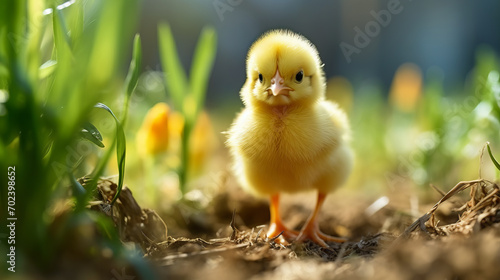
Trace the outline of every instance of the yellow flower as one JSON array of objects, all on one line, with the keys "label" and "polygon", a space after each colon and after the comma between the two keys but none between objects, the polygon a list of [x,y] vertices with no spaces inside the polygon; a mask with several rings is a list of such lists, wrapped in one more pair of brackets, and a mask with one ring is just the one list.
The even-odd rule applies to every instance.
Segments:
[{"label": "yellow flower", "polygon": [[184,118],[181,113],[176,111],[172,111],[170,115],[169,122],[168,122],[170,137],[171,144],[169,149],[175,152],[180,151],[180,143],[184,126]]},{"label": "yellow flower", "polygon": [[189,143],[189,157],[191,174],[194,175],[199,174],[203,169],[208,160],[212,155],[218,146],[217,138],[214,133],[213,127],[209,115],[204,111],[200,113],[200,114],[191,135]]},{"label": "yellow flower", "polygon": [[[191,133],[188,145],[189,166],[190,174],[195,175],[199,174],[216,148],[218,147],[218,141],[214,133],[213,127],[209,115],[203,110],[198,117]],[[176,156],[177,164],[180,164],[179,155],[180,157],[181,139],[184,127],[184,117],[178,112],[172,110],[169,120],[169,128],[171,145],[170,145],[169,150]]]},{"label": "yellow flower", "polygon": [[389,98],[391,104],[400,110],[406,112],[412,112],[415,110],[416,106],[421,94],[422,88],[422,77],[420,69],[415,64],[407,63],[400,66],[396,72],[391,88]]},{"label": "yellow flower", "polygon": [[145,117],[137,135],[137,148],[140,154],[145,155],[155,155],[167,150],[169,143],[169,123],[170,107],[165,103],[162,102],[157,104],[148,111]]},{"label": "yellow flower", "polygon": [[[167,152],[165,160],[166,164],[172,168],[177,168],[180,163],[180,158],[182,137],[185,121],[181,113],[170,109],[166,103],[158,103],[152,108],[147,113],[137,135],[136,143],[138,152],[142,156],[149,156],[156,155],[163,152]],[[189,161],[189,170],[191,175],[196,175],[200,173],[210,157],[218,146],[218,140],[215,135],[209,115],[204,111],[200,113],[191,133],[188,145]]]}]

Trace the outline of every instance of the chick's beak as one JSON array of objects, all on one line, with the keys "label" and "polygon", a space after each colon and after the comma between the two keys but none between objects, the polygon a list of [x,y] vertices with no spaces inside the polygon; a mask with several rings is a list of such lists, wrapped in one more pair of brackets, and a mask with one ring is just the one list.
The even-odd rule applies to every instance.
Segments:
[{"label": "chick's beak", "polygon": [[283,95],[288,95],[290,91],[294,90],[293,89],[285,85],[285,81],[284,80],[281,76],[278,69],[277,70],[274,76],[271,80],[271,86],[268,88],[274,96]]}]

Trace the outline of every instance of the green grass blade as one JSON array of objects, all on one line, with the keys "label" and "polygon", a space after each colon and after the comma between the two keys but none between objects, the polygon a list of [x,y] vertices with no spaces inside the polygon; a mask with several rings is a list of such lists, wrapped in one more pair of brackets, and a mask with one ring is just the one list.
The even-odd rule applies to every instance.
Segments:
[{"label": "green grass blade", "polygon": [[[7,62],[5,58],[4,58],[2,53],[1,46],[0,47],[0,78],[7,76],[8,74]],[[0,29],[0,40],[3,40],[3,37]]]},{"label": "green grass blade", "polygon": [[500,165],[493,155],[492,154],[491,149],[489,143],[487,143],[487,147],[490,158],[497,169],[500,170]]},{"label": "green grass blade", "polygon": [[118,125],[116,134],[117,140],[116,154],[117,156],[117,162],[119,170],[119,179],[118,184],[117,191],[112,201],[111,200],[111,205],[113,205],[119,196],[122,188],[125,174],[126,147],[126,141],[125,134],[123,128],[123,126],[119,123],[116,124]]},{"label": "green grass blade", "polygon": [[[99,103],[95,105],[96,108],[100,108],[108,111],[115,120],[116,126],[116,135],[115,139],[116,143],[116,150],[118,167],[119,173],[119,177],[116,194],[110,204],[113,205],[117,198],[118,198],[122,188],[124,179],[125,171],[126,146],[126,140],[124,131],[122,125],[111,109],[102,103]],[[102,172],[107,161],[110,158],[107,154],[101,161],[97,171],[94,175],[99,176]],[[95,178],[96,180],[99,178]]]},{"label": "green grass blade", "polygon": [[74,175],[70,173],[69,175],[70,181],[71,186],[75,196],[79,199],[80,199],[85,196],[84,195],[86,192],[85,188],[80,184],[74,176]]},{"label": "green grass blade", "polygon": [[44,158],[49,152],[50,152],[53,146],[53,141],[47,141],[44,146],[42,154]]},{"label": "green grass blade", "polygon": [[[79,41],[82,37],[84,26],[83,22],[84,22],[84,0],[77,0],[61,9],[60,6],[58,10],[66,13],[67,25],[71,31],[68,35],[69,35],[72,43],[72,47],[77,45],[80,43]],[[64,4],[70,3],[69,1]]]},{"label": "green grass blade", "polygon": [[187,81],[186,74],[178,57],[174,39],[169,25],[164,24],[160,24],[158,28],[158,32],[160,52],[161,61],[162,67],[165,73],[165,77],[167,88],[171,96],[174,105],[178,110],[182,110],[183,101],[184,97],[187,93],[188,86]]},{"label": "green grass blade", "polygon": [[86,122],[85,124],[84,122],[83,128],[88,131],[93,135],[93,137],[100,141],[104,140],[103,139],[101,134],[97,128],[91,123],[90,122]]},{"label": "green grass blade", "polygon": [[[64,15],[60,11],[52,13],[52,24],[54,39],[54,51],[55,55],[53,58],[57,63],[53,65],[54,77],[53,85],[48,93],[48,103],[50,107],[62,103],[66,105],[64,108],[58,108],[58,114],[67,115],[68,117],[61,119],[60,129],[70,135],[70,127],[77,122],[76,117],[78,110],[70,110],[67,102],[69,94],[77,95],[72,99],[79,99],[77,94],[67,92],[71,90],[66,81],[71,80],[75,85],[80,81],[73,77],[74,73],[78,68],[74,64],[78,62],[78,58],[74,57],[71,49],[67,26],[64,19]],[[78,102],[80,107],[82,102]],[[74,71],[67,71],[71,69]]]},{"label": "green grass blade", "polygon": [[39,69],[39,77],[40,79],[44,79],[54,73],[54,69],[55,70],[57,65],[57,61],[53,60],[48,60],[48,61],[41,65]]},{"label": "green grass blade", "polygon": [[68,29],[66,21],[63,15],[61,10],[57,9],[53,9],[58,12],[54,12],[53,14],[55,27],[54,25],[54,34],[56,41],[57,41],[61,42],[63,39],[67,46],[71,48],[72,44],[71,38],[70,38]]},{"label": "green grass blade", "polygon": [[2,19],[0,19],[0,75],[4,70],[7,74],[8,69],[7,50],[5,45],[8,41],[8,37],[7,28],[4,24]]},{"label": "green grass blade", "polygon": [[44,18],[42,14],[45,7],[45,1],[40,1],[32,0],[27,2],[27,14],[28,20],[26,26],[29,31],[26,38],[26,52],[24,55],[26,58],[26,67],[28,74],[30,80],[34,81],[38,81],[39,70],[38,72],[41,53],[40,52],[40,48],[43,36],[47,21],[43,20]]},{"label": "green grass blade", "polygon": [[140,35],[136,33],[134,40],[133,52],[132,59],[130,64],[129,69],[125,82],[126,88],[126,92],[124,106],[123,115],[121,120],[123,125],[125,123],[129,104],[130,98],[135,89],[137,85],[141,67],[142,63],[142,51]]},{"label": "green grass blade", "polygon": [[129,69],[129,71],[126,79],[127,89],[127,96],[130,97],[130,96],[135,89],[136,88],[140,72],[140,68],[142,63],[142,51],[140,35],[136,34],[134,38],[133,54]]},{"label": "green grass blade", "polygon": [[98,130],[94,125],[89,122],[86,122],[83,126],[83,128],[81,132],[83,138],[90,141],[99,147],[104,148],[104,144],[102,142],[103,139],[102,136]]},{"label": "green grass blade", "polygon": [[197,115],[203,108],[208,82],[215,58],[217,45],[217,36],[216,31],[211,27],[203,29],[198,43],[195,52],[191,68],[190,77],[190,84],[195,103],[196,109],[194,110],[195,114],[192,119],[196,119]]},{"label": "green grass blade", "polygon": [[81,133],[82,138],[87,140],[91,142],[97,146],[101,148],[103,148],[105,147],[103,143],[94,137],[94,135],[90,132],[86,130],[82,130]]}]

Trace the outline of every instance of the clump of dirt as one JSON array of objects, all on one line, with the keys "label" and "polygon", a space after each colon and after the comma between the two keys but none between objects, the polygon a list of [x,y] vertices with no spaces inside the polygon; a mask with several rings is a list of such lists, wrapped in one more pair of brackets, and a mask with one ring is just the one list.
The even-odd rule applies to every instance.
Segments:
[{"label": "clump of dirt", "polygon": [[[111,218],[118,230],[120,238],[123,242],[131,242],[140,246],[144,251],[152,245],[167,239],[167,226],[154,210],[148,209],[142,209],[136,201],[128,187],[123,187],[118,198],[112,207],[110,204],[117,191],[117,185],[113,181],[106,179],[100,179],[97,186],[96,200],[91,202],[91,209],[103,213]],[[84,186],[88,184],[88,178],[80,178],[80,181]]]},{"label": "clump of dirt", "polygon": [[[483,179],[477,180],[461,182],[454,187],[437,202],[428,212],[413,223],[405,232],[403,237],[419,229],[425,233],[433,237],[460,234],[468,236],[490,227],[499,228],[500,216],[500,187],[495,183]],[[459,208],[454,211],[460,213],[459,219],[456,222],[439,226],[439,222],[435,217],[435,213],[443,203],[452,197],[470,187],[470,200],[465,203]]]}]

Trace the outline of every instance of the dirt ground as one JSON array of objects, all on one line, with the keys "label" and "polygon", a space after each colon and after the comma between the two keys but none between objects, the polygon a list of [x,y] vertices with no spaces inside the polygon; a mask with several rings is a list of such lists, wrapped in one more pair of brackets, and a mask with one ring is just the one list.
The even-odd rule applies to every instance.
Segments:
[{"label": "dirt ground", "polygon": [[[160,279],[375,279],[500,279],[500,189],[496,183],[483,180],[467,182],[460,182],[446,194],[436,195],[442,198],[434,205],[420,206],[421,217],[416,217],[405,201],[412,199],[404,194],[379,199],[376,203],[353,194],[339,192],[332,195],[323,208],[320,224],[323,231],[329,234],[348,237],[349,241],[343,244],[329,243],[330,248],[322,248],[311,242],[282,246],[265,237],[269,217],[268,202],[253,198],[237,188],[230,188],[216,195],[205,209],[200,210],[184,201],[172,206],[169,213],[162,213],[163,221],[153,211],[135,206],[131,192],[124,191],[112,215],[119,230],[122,240],[135,243],[143,250],[145,259],[149,261]],[[311,210],[303,203],[304,196],[285,200],[282,207],[285,223],[293,228],[300,229]],[[101,184],[101,194],[113,193],[113,183]]]}]

